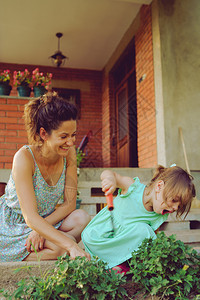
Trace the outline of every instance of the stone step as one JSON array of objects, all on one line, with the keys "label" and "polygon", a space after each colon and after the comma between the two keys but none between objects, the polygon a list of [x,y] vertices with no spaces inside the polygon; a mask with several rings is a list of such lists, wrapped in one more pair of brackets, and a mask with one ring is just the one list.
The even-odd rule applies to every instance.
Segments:
[{"label": "stone step", "polygon": [[81,168],[80,170],[79,181],[100,181],[100,176],[102,172],[106,169],[106,170],[110,170],[114,172],[116,172],[122,175],[132,177],[139,177],[142,182],[147,183],[151,180],[153,173],[153,169],[151,168]]},{"label": "stone step", "polygon": [[200,229],[195,229],[193,230],[174,230],[164,231],[167,236],[169,236],[175,233],[177,241],[178,240],[180,240],[187,244],[198,243],[200,243]]}]

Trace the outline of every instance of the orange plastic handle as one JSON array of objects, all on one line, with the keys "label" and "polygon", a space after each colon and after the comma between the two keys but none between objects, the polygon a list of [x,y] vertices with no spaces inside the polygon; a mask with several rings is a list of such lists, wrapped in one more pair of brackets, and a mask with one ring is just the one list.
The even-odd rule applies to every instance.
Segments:
[{"label": "orange plastic handle", "polygon": [[107,206],[108,206],[108,210],[111,211],[114,209],[113,200],[113,196],[114,195],[110,194],[106,196]]}]

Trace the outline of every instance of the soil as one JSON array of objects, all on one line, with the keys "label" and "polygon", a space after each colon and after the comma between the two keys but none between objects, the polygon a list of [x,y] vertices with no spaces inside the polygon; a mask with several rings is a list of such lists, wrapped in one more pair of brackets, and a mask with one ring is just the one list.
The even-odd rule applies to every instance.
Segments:
[{"label": "soil", "polygon": [[136,299],[139,300],[145,299],[146,300],[159,300],[159,297],[154,296],[153,299],[151,295],[144,295],[144,293],[140,292],[140,290],[139,285],[135,283],[135,285],[131,280],[127,280],[126,284],[123,285],[123,288],[127,291],[128,297],[125,297],[124,300]]},{"label": "soil", "polygon": [[[131,281],[131,279],[127,279],[127,281],[124,285],[123,283],[123,288],[127,291],[128,297],[125,297],[124,300],[131,300],[129,299],[136,300],[160,300],[161,298],[156,296],[146,295],[142,292],[141,293],[140,288],[138,284]],[[196,294],[192,294],[188,296],[188,300],[192,300],[195,299]],[[170,298],[164,297],[163,300],[167,300],[167,299],[171,300],[175,299],[172,297]]]}]

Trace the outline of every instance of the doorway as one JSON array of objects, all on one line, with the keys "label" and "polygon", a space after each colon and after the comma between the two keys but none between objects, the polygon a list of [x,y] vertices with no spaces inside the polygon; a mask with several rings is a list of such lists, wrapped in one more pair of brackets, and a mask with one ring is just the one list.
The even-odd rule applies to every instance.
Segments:
[{"label": "doorway", "polygon": [[116,161],[117,167],[138,167],[138,161],[137,138],[137,113],[136,84],[135,61],[135,54],[134,39],[129,45],[120,59],[114,68],[112,74],[114,79],[115,93],[115,114],[116,118],[115,133],[117,143],[116,144]]}]

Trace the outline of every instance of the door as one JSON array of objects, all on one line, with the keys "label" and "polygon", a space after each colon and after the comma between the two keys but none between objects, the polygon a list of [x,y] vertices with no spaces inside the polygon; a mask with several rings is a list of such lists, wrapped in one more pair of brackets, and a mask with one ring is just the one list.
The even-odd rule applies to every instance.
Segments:
[{"label": "door", "polygon": [[129,125],[128,114],[129,116],[128,109],[128,90],[127,83],[126,83],[117,91],[116,96],[116,107],[117,135],[117,163],[118,167],[129,167]]}]

